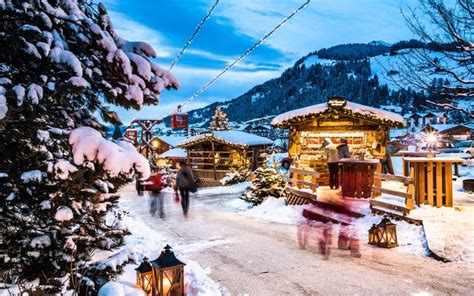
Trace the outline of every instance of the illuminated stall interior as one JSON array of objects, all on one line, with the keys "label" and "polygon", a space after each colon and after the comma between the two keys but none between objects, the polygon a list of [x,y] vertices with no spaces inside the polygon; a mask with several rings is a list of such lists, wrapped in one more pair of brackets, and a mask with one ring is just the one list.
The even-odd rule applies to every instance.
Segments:
[{"label": "illuminated stall interior", "polygon": [[187,149],[187,161],[197,176],[203,181],[213,182],[221,179],[233,168],[243,168],[255,169],[261,165],[263,160],[262,153],[274,143],[269,139],[240,131],[212,131],[193,137],[189,138],[179,144],[179,147]]},{"label": "illuminated stall interior", "polygon": [[395,113],[350,102],[342,98],[334,97],[323,103],[283,113],[275,117],[272,122],[272,126],[279,128],[289,128],[289,155],[299,167],[312,169],[321,173],[320,185],[326,185],[328,181],[327,160],[322,145],[325,138],[329,138],[337,145],[342,138],[347,139],[352,158],[358,159],[379,159],[384,160],[386,155],[386,146],[389,135],[389,127],[402,127],[404,123],[403,118]]}]

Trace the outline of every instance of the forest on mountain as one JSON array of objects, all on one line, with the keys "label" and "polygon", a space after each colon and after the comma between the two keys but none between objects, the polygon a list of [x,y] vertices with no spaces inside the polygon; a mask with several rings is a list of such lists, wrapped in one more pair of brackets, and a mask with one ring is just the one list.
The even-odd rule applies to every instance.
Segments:
[{"label": "forest on mountain", "polygon": [[[235,122],[241,122],[260,117],[279,114],[289,110],[323,102],[333,96],[341,96],[351,101],[377,107],[381,105],[393,105],[402,107],[403,112],[425,110],[427,100],[436,102],[440,100],[440,96],[409,87],[402,89],[391,89],[379,80],[379,75],[398,75],[397,71],[393,70],[382,73],[372,73],[371,68],[371,58],[383,55],[397,56],[400,50],[408,49],[421,48],[433,51],[449,50],[451,44],[426,43],[416,40],[406,40],[390,45],[381,41],[375,41],[365,44],[342,44],[312,52],[296,61],[294,65],[283,72],[280,77],[269,80],[252,88],[241,96],[228,101],[216,102],[200,109],[193,110],[189,112],[190,123],[207,127],[216,107],[221,106],[229,116],[229,120]],[[335,61],[331,63],[318,63],[306,65],[308,58],[316,55],[321,58]],[[439,78],[433,78],[433,87],[447,82]]]}]

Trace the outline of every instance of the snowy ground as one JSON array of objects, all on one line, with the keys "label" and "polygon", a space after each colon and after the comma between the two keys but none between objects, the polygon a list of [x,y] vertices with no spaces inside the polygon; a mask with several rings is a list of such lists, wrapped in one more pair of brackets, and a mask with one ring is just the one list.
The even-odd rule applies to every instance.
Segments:
[{"label": "snowy ground", "polygon": [[[167,243],[174,247],[179,258],[187,262],[185,280],[188,286],[189,295],[221,295],[227,293],[241,295],[268,295],[361,294],[381,294],[414,295],[418,293],[435,294],[468,294],[474,287],[474,268],[470,264],[460,268],[454,263],[442,263],[423,256],[423,245],[416,230],[399,223],[399,239],[401,247],[389,250],[376,248],[366,244],[367,229],[374,222],[378,222],[380,217],[366,216],[358,228],[362,258],[352,258],[347,251],[337,249],[338,228],[335,224],[332,228],[332,245],[329,260],[324,260],[319,253],[319,244],[324,226],[318,223],[309,223],[301,218],[302,206],[285,206],[281,200],[270,199],[261,205],[250,209],[246,203],[237,198],[247,184],[202,190],[192,197],[190,215],[187,219],[183,218],[179,205],[174,203],[172,193],[166,192],[162,193],[165,200],[165,220],[149,215],[148,198],[136,196],[133,185],[122,188],[121,207],[131,213],[126,222],[133,234],[129,239],[129,246],[136,251],[138,257],[145,255],[151,258],[158,256],[160,249]],[[134,265],[130,265],[119,280],[127,286],[135,281]],[[309,229],[309,241],[303,250],[298,242],[297,234],[302,228]]]}]

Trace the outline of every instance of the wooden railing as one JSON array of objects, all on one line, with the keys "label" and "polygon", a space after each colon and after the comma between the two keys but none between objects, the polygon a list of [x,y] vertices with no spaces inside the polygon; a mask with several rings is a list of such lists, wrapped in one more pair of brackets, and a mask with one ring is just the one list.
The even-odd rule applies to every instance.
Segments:
[{"label": "wooden railing", "polygon": [[[299,204],[305,204],[316,200],[317,198],[316,192],[318,185],[318,179],[320,175],[318,172],[314,171],[306,170],[298,168],[290,168],[288,181],[288,186],[286,190],[287,194],[287,203],[292,205]],[[302,190],[304,189],[309,189],[312,191]]]},{"label": "wooden railing", "polygon": [[[403,192],[392,189],[384,188],[383,189],[382,185],[373,185],[372,192],[376,194],[386,194],[392,196],[398,197],[404,199],[405,208],[404,207],[391,203],[382,200],[372,199],[370,202],[371,207],[375,206],[397,211],[405,215],[412,209],[414,208],[414,172],[413,167],[410,171],[409,176],[390,175],[390,174],[375,173],[374,178],[383,181],[391,181],[403,184],[403,187],[407,189]],[[380,182],[375,182],[375,184],[380,183],[384,183]]]}]

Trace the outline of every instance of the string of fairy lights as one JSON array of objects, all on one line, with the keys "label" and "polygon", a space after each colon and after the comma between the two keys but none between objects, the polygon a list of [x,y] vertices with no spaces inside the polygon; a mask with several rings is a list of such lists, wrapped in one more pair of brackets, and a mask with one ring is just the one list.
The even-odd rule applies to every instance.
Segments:
[{"label": "string of fairy lights", "polygon": [[[231,63],[226,66],[225,68],[214,77],[207,82],[199,89],[189,97],[183,102],[177,106],[177,110],[181,111],[181,109],[190,103],[194,99],[200,95],[205,91],[212,85],[222,76],[251,53],[264,42],[270,37],[282,26],[287,22],[295,15],[305,8],[312,0],[306,0],[304,3],[294,10],[274,27],[274,28],[267,33]],[[196,37],[206,21],[210,18],[212,12],[218,5],[220,0],[216,0],[216,1],[202,20],[196,28],[191,36],[188,40],[183,48],[177,56],[173,61],[169,69],[170,70],[174,67],[182,56],[185,51],[191,44],[195,37]],[[137,113],[131,122],[132,124],[138,117],[143,109],[141,106]],[[161,117],[163,118],[172,115],[175,111],[172,111]]]}]

